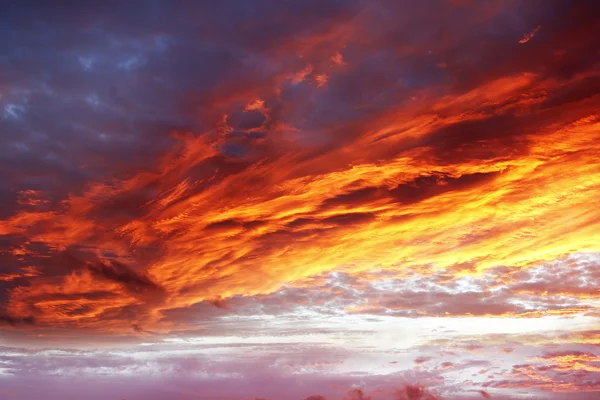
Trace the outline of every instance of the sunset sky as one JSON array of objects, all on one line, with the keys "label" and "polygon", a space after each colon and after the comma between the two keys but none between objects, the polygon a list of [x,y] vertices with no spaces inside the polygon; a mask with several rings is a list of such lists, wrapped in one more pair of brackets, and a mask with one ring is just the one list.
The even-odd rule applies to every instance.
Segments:
[{"label": "sunset sky", "polygon": [[600,398],[600,2],[596,0],[94,0],[1,1],[0,7],[0,400],[591,400]]}]

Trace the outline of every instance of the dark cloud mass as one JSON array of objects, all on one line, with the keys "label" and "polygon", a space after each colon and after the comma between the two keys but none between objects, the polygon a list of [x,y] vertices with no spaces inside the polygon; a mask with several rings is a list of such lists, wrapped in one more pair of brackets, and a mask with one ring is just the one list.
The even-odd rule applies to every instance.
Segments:
[{"label": "dark cloud mass", "polygon": [[15,327],[21,324],[30,325],[34,325],[35,321],[34,317],[26,317],[22,318],[14,317],[6,315],[0,315],[0,321],[4,324],[11,325],[9,326]]}]

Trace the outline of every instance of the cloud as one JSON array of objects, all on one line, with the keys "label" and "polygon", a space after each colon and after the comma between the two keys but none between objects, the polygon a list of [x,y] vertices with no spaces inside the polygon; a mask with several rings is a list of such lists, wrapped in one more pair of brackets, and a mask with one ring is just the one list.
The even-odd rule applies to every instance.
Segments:
[{"label": "cloud", "polygon": [[104,264],[102,263],[92,267],[92,271],[99,274],[104,278],[108,280],[120,283],[128,290],[135,293],[151,292],[154,297],[161,289],[148,278],[137,274],[125,265],[112,260],[109,264]]},{"label": "cloud", "polygon": [[35,324],[35,318],[32,316],[22,318],[10,316],[11,315],[0,315],[0,322],[2,322],[2,324],[6,324],[12,327],[16,327],[20,325],[31,325]]},{"label": "cloud", "polygon": [[538,25],[535,29],[528,33],[524,35],[522,39],[518,41],[521,45],[522,44],[526,43],[532,39],[539,30],[541,27],[541,25]]},{"label": "cloud", "polygon": [[[597,23],[600,9],[596,3],[553,0],[522,2],[424,1],[238,1],[225,5],[185,2],[176,7],[163,0],[149,2],[21,6],[14,2],[0,15],[0,36],[9,51],[0,61],[0,165],[0,323],[10,340],[31,343],[128,341],[224,337],[326,338],[373,335],[375,344],[386,343],[372,321],[403,325],[410,343],[413,329],[454,339],[451,329],[425,325],[431,320],[531,320],[541,323],[559,318],[587,321],[597,316],[599,211],[592,206],[597,200],[599,140]],[[449,377],[472,368],[488,369],[469,358],[492,349],[514,368],[514,376],[492,371],[487,386],[490,391],[526,387],[532,390],[584,392],[595,388],[596,365],[587,346],[597,342],[594,326],[553,339],[582,347],[528,351],[513,343],[502,343],[502,349],[458,338],[453,349],[467,358],[419,352],[382,360],[383,368],[409,367]],[[237,373],[253,373],[238,365],[219,365],[219,350],[211,347],[213,359],[161,360],[146,364],[96,353],[84,360],[32,357],[43,366],[10,357],[0,367],[23,374],[53,369],[69,374],[122,370],[134,374],[162,368],[175,375],[195,372],[210,382],[209,397]],[[302,356],[263,361],[296,374],[348,365],[346,372],[363,362],[359,356],[290,346]],[[331,399],[345,396],[321,382],[315,387],[277,375],[260,363],[253,367],[264,376],[235,394],[256,396],[255,383],[281,382],[271,398],[282,398],[289,384],[296,399],[306,397],[306,387]],[[426,390],[407,386],[401,396],[436,398]],[[481,387],[477,370],[468,385],[471,395]],[[353,375],[340,385],[344,390],[361,381]],[[372,400],[384,395],[361,385]]]},{"label": "cloud", "polygon": [[421,356],[417,358],[414,361],[415,364],[420,365],[427,362],[432,360],[434,358],[425,356]]}]

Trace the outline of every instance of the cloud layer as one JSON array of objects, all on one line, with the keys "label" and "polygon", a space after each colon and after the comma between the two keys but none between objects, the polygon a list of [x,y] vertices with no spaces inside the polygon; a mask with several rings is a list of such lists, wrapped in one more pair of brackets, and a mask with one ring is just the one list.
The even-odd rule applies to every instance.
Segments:
[{"label": "cloud layer", "polygon": [[[0,329],[10,347],[117,344],[178,339],[256,336],[307,338],[320,334],[328,344],[343,336],[378,332],[369,320],[402,321],[414,333],[435,318],[507,324],[497,331],[508,335],[513,321],[586,321],[568,335],[597,330],[600,211],[595,205],[600,183],[600,51],[599,6],[591,1],[546,0],[490,2],[470,0],[383,1],[234,1],[221,3],[153,1],[88,3],[83,2],[10,4],[0,14],[0,125]],[[475,386],[454,380],[485,399],[493,389],[518,398],[522,387],[559,394],[599,390],[594,349],[550,349],[522,350],[506,374]],[[403,371],[426,366],[437,356],[416,353]],[[406,399],[454,395],[447,384],[432,394],[404,391]],[[468,361],[447,359],[439,370],[448,373]],[[355,382],[349,378],[342,394],[317,390],[318,395],[343,397]],[[21,376],[28,369],[14,366],[6,360],[8,375]],[[349,398],[380,399],[373,388]],[[470,334],[467,322],[458,322],[459,337]],[[312,395],[298,389],[293,398]],[[223,373],[240,373],[231,365]]]}]

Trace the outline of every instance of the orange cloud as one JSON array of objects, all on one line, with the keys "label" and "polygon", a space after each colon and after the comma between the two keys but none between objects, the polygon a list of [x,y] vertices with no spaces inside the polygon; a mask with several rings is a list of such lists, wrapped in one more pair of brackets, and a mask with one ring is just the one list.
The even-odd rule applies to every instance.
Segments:
[{"label": "orange cloud", "polygon": [[[369,7],[356,14],[346,15],[331,26],[294,37],[265,53],[270,64],[283,66],[253,82],[220,83],[203,102],[199,115],[210,123],[204,132],[173,132],[159,159],[152,159],[146,167],[87,181],[83,187],[65,194],[60,201],[43,202],[37,190],[23,190],[16,211],[0,220],[0,233],[20,244],[10,262],[35,265],[41,273],[27,276],[12,270],[0,279],[13,285],[7,291],[6,314],[21,318],[34,315],[40,326],[86,327],[129,330],[132,323],[154,330],[170,330],[162,318],[167,311],[207,300],[272,293],[286,284],[299,284],[313,276],[337,270],[357,275],[375,268],[401,278],[409,269],[427,275],[449,269],[453,278],[481,274],[499,265],[524,269],[574,253],[599,250],[600,212],[595,205],[600,177],[600,117],[598,113],[598,74],[594,67],[581,61],[579,70],[545,70],[519,53],[496,69],[488,65],[475,66],[484,72],[476,79],[464,80],[470,65],[452,51],[458,43],[471,42],[460,29],[446,39],[432,40],[426,51],[421,43],[396,43],[405,31],[378,31],[367,41],[361,31],[386,12]],[[372,49],[406,70],[407,79],[357,56]],[[552,314],[581,314],[596,306],[589,304],[517,314],[526,318]],[[598,292],[577,293],[573,286],[546,290],[549,295],[575,295],[593,302]],[[476,27],[500,14],[496,5],[464,22]],[[556,33],[557,43],[573,36],[585,45],[590,39],[579,30]],[[410,66],[432,66],[433,73],[421,75]],[[520,294],[532,293],[537,287],[524,285]],[[445,79],[436,78],[443,58]],[[16,284],[18,276],[27,278],[27,285]],[[488,315],[484,307],[470,314]],[[352,105],[339,104],[339,100],[353,99]],[[566,66],[575,55],[564,54]],[[522,40],[531,39],[539,27]],[[509,307],[504,315],[516,315]],[[330,67],[331,61],[345,68]]]},{"label": "orange cloud", "polygon": [[[64,211],[22,212],[0,223],[2,233],[24,235],[57,251],[75,245],[90,245],[102,252],[112,252],[125,263],[153,247],[161,256],[145,262],[147,275],[167,291],[165,308],[180,307],[210,298],[269,293],[285,283],[344,266],[349,271],[367,270],[375,264],[381,269],[402,273],[403,268],[428,264],[441,269],[463,262],[476,262],[475,273],[501,264],[524,267],[578,251],[597,251],[598,211],[587,206],[593,203],[600,180],[600,166],[589,161],[599,153],[600,120],[593,110],[594,101],[582,99],[577,107],[543,107],[550,94],[530,101],[532,94],[566,85],[522,75],[501,79],[457,96],[422,101],[380,117],[373,125],[359,127],[356,139],[323,155],[309,156],[311,150],[282,143],[283,154],[269,162],[228,161],[201,137],[180,136],[181,147],[163,158],[159,173],[143,173],[115,184],[91,184],[85,194],[64,201]],[[32,305],[23,303],[32,289],[18,288],[11,293],[10,312],[20,315]],[[125,206],[134,210],[135,218],[98,219],[103,211]],[[62,289],[83,276],[70,275],[52,285]],[[95,316],[110,306],[101,302],[89,302]],[[131,303],[125,292],[114,306]],[[38,308],[39,313],[57,308],[48,304]],[[69,319],[70,312],[60,312],[60,318]],[[87,286],[95,284],[86,276]],[[387,156],[385,163],[374,161]],[[33,287],[45,287],[41,281]]]},{"label": "orange cloud", "polygon": [[541,26],[538,25],[534,30],[524,35],[522,39],[519,40],[519,43],[522,44],[526,43],[532,39],[539,30],[540,30]]}]

